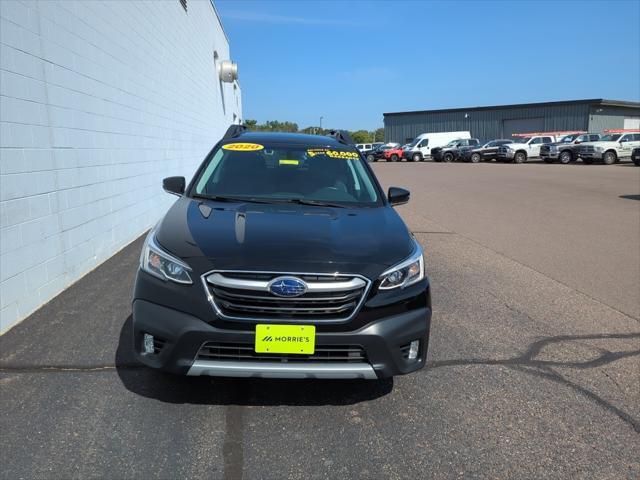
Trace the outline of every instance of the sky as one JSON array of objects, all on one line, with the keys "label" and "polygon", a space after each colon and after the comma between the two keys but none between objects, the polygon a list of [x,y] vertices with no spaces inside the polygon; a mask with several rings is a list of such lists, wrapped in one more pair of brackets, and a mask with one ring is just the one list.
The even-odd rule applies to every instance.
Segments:
[{"label": "sky", "polygon": [[389,112],[594,98],[640,101],[640,1],[548,1],[460,2],[446,1],[282,1],[216,0],[216,5],[230,42],[232,60],[238,63],[244,119],[294,121],[302,128],[319,125],[320,117],[324,128],[363,129],[372,130],[383,126],[383,112]]}]

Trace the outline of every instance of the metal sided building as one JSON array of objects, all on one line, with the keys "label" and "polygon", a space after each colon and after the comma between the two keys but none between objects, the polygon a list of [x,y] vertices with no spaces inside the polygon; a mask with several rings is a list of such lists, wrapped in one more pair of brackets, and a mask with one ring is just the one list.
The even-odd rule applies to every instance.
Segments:
[{"label": "metal sided building", "polygon": [[420,134],[453,131],[470,131],[472,137],[478,138],[482,141],[500,138],[509,138],[515,133],[554,131],[581,130],[598,133],[606,129],[640,128],[640,102],[599,99],[580,100],[477,107],[384,113],[385,141],[390,142],[406,143]]}]

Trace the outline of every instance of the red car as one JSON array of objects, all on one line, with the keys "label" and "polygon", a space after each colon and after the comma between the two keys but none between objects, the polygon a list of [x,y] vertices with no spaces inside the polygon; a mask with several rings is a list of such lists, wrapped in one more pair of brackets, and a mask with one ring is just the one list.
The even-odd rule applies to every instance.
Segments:
[{"label": "red car", "polygon": [[402,157],[403,151],[401,147],[394,147],[396,148],[391,148],[384,151],[383,154],[384,158],[388,161],[390,161],[394,162],[399,161]]}]

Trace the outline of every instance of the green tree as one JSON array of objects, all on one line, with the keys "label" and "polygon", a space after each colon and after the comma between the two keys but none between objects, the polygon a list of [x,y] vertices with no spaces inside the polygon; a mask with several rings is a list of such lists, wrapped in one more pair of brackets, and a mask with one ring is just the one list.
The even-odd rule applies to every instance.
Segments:
[{"label": "green tree", "polygon": [[256,120],[250,119],[245,120],[245,125],[251,130],[257,131],[290,132],[298,132],[298,125],[293,122],[287,122],[289,121],[282,122],[275,120],[271,120],[267,121],[263,124],[258,124]]},{"label": "green tree", "polygon": [[257,120],[251,119],[246,119],[244,123],[247,128],[251,130],[255,130],[257,125]]},{"label": "green tree", "polygon": [[357,130],[359,131],[350,132],[352,138],[355,143],[370,143],[372,138],[370,132],[369,132],[365,130]]},{"label": "green tree", "polygon": [[373,136],[374,136],[374,141],[377,142],[384,142],[384,128],[380,128],[376,129]]}]

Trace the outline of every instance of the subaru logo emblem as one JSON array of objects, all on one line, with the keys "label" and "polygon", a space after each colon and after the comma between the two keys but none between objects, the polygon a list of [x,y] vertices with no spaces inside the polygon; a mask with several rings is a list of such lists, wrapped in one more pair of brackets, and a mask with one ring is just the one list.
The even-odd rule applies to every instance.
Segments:
[{"label": "subaru logo emblem", "polygon": [[307,292],[307,284],[303,281],[295,277],[278,277],[270,282],[268,286],[269,291],[276,296],[285,297],[294,297],[302,295]]}]

